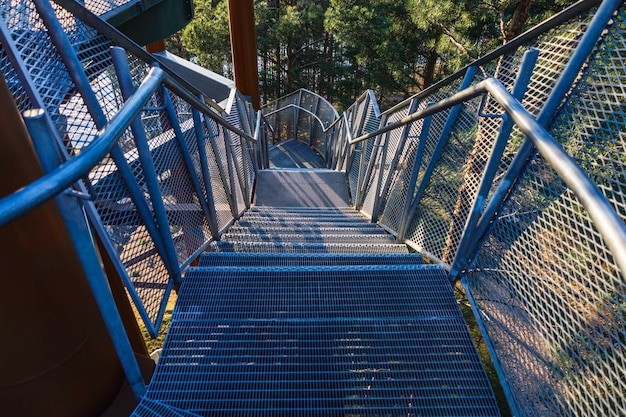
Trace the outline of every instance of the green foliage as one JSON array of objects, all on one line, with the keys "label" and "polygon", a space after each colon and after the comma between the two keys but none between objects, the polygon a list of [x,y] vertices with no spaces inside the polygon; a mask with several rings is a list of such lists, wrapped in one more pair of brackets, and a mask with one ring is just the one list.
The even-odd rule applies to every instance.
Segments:
[{"label": "green foliage", "polygon": [[195,16],[191,23],[183,30],[182,39],[184,47],[195,57],[197,63],[215,72],[232,77],[229,27],[227,4],[224,0],[195,0]]},{"label": "green foliage", "polygon": [[[529,27],[572,4],[574,0],[489,0],[482,2],[451,0],[255,0],[255,7],[259,61],[259,79],[263,101],[269,101],[302,87],[310,89],[326,97],[341,108],[347,107],[367,88],[374,89],[383,107],[393,104],[436,82]],[[232,75],[227,2],[223,0],[195,0],[195,18],[181,35],[182,44],[197,63],[228,76]],[[181,40],[168,42],[181,54]]]}]

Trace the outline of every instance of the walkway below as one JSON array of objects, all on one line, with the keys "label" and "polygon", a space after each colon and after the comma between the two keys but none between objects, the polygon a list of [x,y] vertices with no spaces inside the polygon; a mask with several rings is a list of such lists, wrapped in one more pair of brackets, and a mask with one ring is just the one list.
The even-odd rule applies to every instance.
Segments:
[{"label": "walkway below", "polygon": [[293,139],[291,139],[270,147],[269,152],[270,168],[324,168],[325,164],[321,157],[309,147]]}]

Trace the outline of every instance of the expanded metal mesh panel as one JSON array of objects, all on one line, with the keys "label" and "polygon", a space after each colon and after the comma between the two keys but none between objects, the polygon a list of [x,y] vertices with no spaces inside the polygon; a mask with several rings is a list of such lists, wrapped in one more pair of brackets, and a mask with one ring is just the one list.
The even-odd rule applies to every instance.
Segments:
[{"label": "expanded metal mesh panel", "polygon": [[399,244],[362,244],[318,243],[280,243],[258,242],[223,242],[212,242],[209,247],[211,251],[220,252],[252,252],[256,253],[260,252],[275,253],[408,253],[407,245]]},{"label": "expanded metal mesh panel", "polygon": [[204,123],[206,142],[205,147],[207,156],[213,195],[218,224],[220,230],[226,226],[232,219],[232,214],[231,207],[228,195],[230,192],[230,177],[226,162],[225,139],[223,134],[223,130],[218,127],[217,123],[212,120],[205,119]]},{"label": "expanded metal mesh panel", "polygon": [[147,395],[149,399],[204,415],[219,413],[261,415],[321,415],[336,414],[381,415],[398,414],[499,416],[489,385],[445,276],[441,270],[413,267],[386,269],[329,268],[225,271],[196,269],[189,272],[172,318],[172,326]]},{"label": "expanded metal mesh panel", "polygon": [[[399,163],[394,173],[391,186],[387,195],[383,196],[385,204],[381,222],[391,230],[397,231],[402,221],[404,204],[407,198],[413,199],[414,195],[408,195],[408,189],[419,143],[419,132],[421,128],[420,123],[415,123],[410,132],[411,137],[406,143],[399,156]],[[449,111],[445,111],[436,114],[432,117],[429,131],[421,160],[417,184],[419,185],[430,162],[444,127]],[[423,109],[429,101],[438,101],[454,93],[458,86],[452,85],[433,94],[421,101],[418,109]]]},{"label": "expanded metal mesh panel", "polygon": [[[205,136],[214,140],[200,145],[193,124],[191,106],[172,93],[168,93],[176,116],[174,120],[170,120],[164,107],[167,101],[160,90],[151,97],[141,116],[142,126],[148,141],[147,146],[151,163],[141,163],[134,135],[129,128],[118,141],[123,157],[116,161],[109,156],[95,166],[85,179],[85,185],[93,197],[92,206],[101,224],[96,228],[104,232],[106,245],[118,255],[130,286],[129,291],[152,333],[169,292],[171,272],[176,270],[175,263],[183,264],[210,239],[211,233],[201,204],[209,200],[202,169],[201,146],[207,155],[211,190],[215,201],[219,227],[224,227],[233,219],[224,183],[231,188],[230,175],[235,172],[234,163],[226,164],[226,134],[208,119],[203,127]],[[7,1],[0,4],[3,20],[11,39],[3,43],[0,55],[0,64],[20,110],[43,105],[52,119],[69,158],[77,154],[92,142],[102,127],[116,115],[124,103],[110,53],[113,43],[63,9],[53,5],[56,16],[64,31],[58,38],[67,40],[69,46],[58,51],[32,1],[16,2]],[[154,242],[163,239],[158,227],[170,229],[178,259],[172,259],[169,272],[165,265],[165,246]],[[133,85],[137,88],[150,69],[142,60],[129,55],[129,66]],[[63,51],[87,83],[88,92],[80,89],[81,82],[74,83],[61,57]],[[254,176],[249,152],[240,153],[238,159],[240,170],[252,183]],[[117,7],[129,2],[92,1],[87,4],[95,13],[107,13],[106,6]],[[154,206],[158,198],[162,198],[167,224],[156,226],[157,215]],[[6,48],[10,48],[17,61],[17,68],[10,66]],[[156,192],[149,179],[152,165],[156,179]],[[182,132],[177,138],[173,128],[177,124]],[[139,216],[139,206],[143,206],[146,218]],[[149,234],[150,224],[159,237]],[[24,85],[30,79],[28,90]],[[237,200],[242,201],[241,190]],[[129,174],[122,178],[125,169]]]},{"label": "expanded metal mesh panel", "polygon": [[[89,176],[90,189],[95,197],[94,204],[106,232],[127,272],[128,276],[134,287],[150,320],[155,324],[162,300],[168,295],[169,272],[165,266],[162,256],[158,252],[153,239],[144,224],[126,186],[120,177],[117,165],[110,160],[105,160],[97,165],[91,172]],[[130,162],[138,178],[143,183],[138,162],[136,159]]]},{"label": "expanded metal mesh panel", "polygon": [[84,6],[95,14],[100,15],[110,12],[122,7],[127,8],[136,5],[136,7],[141,7],[141,0],[84,0]]},{"label": "expanded metal mesh panel", "polygon": [[623,415],[626,411],[624,396],[626,386],[621,375],[626,363],[626,352],[623,348],[626,334],[626,320],[623,313],[623,301],[626,297],[626,286],[602,240],[590,225],[590,220],[576,199],[553,171],[537,159],[529,168],[511,200],[504,208],[475,263],[475,267],[469,275],[471,290],[488,320],[487,324],[517,398],[528,415]]},{"label": "expanded metal mesh panel", "polygon": [[4,47],[0,43],[0,71],[13,98],[17,109],[21,113],[34,107],[24,88],[24,86],[20,81],[14,67],[10,62],[6,54]]},{"label": "expanded metal mesh panel", "polygon": [[[407,236],[420,247],[445,263],[449,262],[445,252],[446,242],[452,239],[458,240],[463,229],[465,217],[463,217],[461,227],[453,231],[460,235],[451,237],[449,233],[456,211],[467,214],[474,196],[468,193],[477,189],[481,174],[493,141],[493,137],[480,137],[485,141],[475,146],[477,138],[477,119],[476,115],[479,102],[475,100],[464,104],[456,120],[455,127],[448,139],[426,188],[418,210],[409,225]],[[472,169],[478,169],[480,174],[474,175],[466,174],[461,167],[468,166],[468,171],[473,173]],[[471,164],[483,166],[471,168]],[[459,190],[465,193],[459,197]]]},{"label": "expanded metal mesh panel", "polygon": [[[626,367],[624,302],[626,295],[624,279],[602,239],[593,226],[590,218],[577,199],[552,169],[537,157],[528,168],[518,186],[500,214],[467,276],[469,287],[485,317],[488,330],[518,401],[526,415],[563,415],[574,416],[593,415],[620,416],[626,414],[624,371]],[[553,123],[551,131],[566,150],[598,185],[624,219],[624,121],[625,77],[622,68],[626,54],[624,11],[620,10],[604,35],[580,80]]]},{"label": "expanded metal mesh panel", "polygon": [[423,258],[417,253],[405,254],[295,254],[245,253],[207,252],[202,255],[199,265],[201,267],[239,267],[256,266],[263,267],[276,266],[280,267],[303,266],[326,266],[349,265],[385,265],[408,264],[414,265],[423,263]]},{"label": "expanded metal mesh panel", "polygon": [[[239,184],[241,195],[237,194],[238,198],[238,213],[245,208],[244,200],[250,201],[252,196],[252,185],[254,182],[255,174],[253,161],[251,155],[251,150],[253,145],[238,135],[231,132],[230,137],[233,154],[235,169],[239,179]],[[247,106],[239,96],[236,96],[236,100],[230,113],[226,116],[226,120],[234,126],[251,135],[256,127],[250,125],[250,115],[246,113]]]},{"label": "expanded metal mesh panel", "polygon": [[605,35],[580,82],[563,108],[552,128],[553,135],[585,171],[614,206],[617,212],[626,220],[626,107],[626,74],[623,69],[626,58],[626,12],[622,8],[619,14],[614,18],[614,22]]},{"label": "expanded metal mesh panel", "polygon": [[[158,147],[154,147],[151,152],[156,171],[159,176],[159,183],[161,194],[166,210],[171,234],[176,240],[176,250],[179,264],[182,264],[210,239],[211,233],[199,199],[206,202],[206,190],[203,185],[201,169],[199,165],[198,145],[191,117],[191,107],[168,92],[176,109],[177,120],[170,121],[161,114],[161,125],[164,133],[151,140],[154,142],[159,141]],[[171,122],[180,125],[182,136],[178,137],[172,129],[166,130]],[[187,153],[191,160],[196,162],[192,167],[187,166],[183,153]],[[201,196],[197,191],[193,181],[200,187]]]},{"label": "expanded metal mesh panel", "polygon": [[[373,216],[374,205],[376,197],[376,188],[379,182],[382,188],[385,186],[390,175],[394,175],[391,171],[391,165],[394,160],[396,155],[400,150],[398,149],[401,144],[403,129],[395,129],[385,135],[381,145],[385,146],[386,152],[385,159],[383,162],[383,152],[379,152],[377,164],[374,173],[374,177],[371,181],[365,196],[362,211]],[[386,125],[396,122],[408,115],[411,107],[411,101],[405,103],[391,112],[386,112]],[[408,135],[412,140],[414,135],[414,131],[417,125],[412,126]],[[382,189],[377,192],[383,193]]]}]

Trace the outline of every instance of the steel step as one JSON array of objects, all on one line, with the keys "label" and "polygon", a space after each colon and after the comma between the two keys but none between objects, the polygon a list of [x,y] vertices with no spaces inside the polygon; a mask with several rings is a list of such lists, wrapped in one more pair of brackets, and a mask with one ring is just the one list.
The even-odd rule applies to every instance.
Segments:
[{"label": "steel step", "polygon": [[409,264],[422,264],[423,260],[422,256],[416,253],[404,254],[330,254],[326,253],[314,254],[305,254],[285,253],[281,254],[261,253],[238,253],[216,252],[207,252],[202,254],[198,267],[237,267],[258,266],[262,267],[273,266],[285,267],[290,266],[319,266],[342,265],[386,265]]},{"label": "steel step", "polygon": [[307,228],[305,227],[247,227],[234,226],[229,229],[228,233],[238,234],[241,233],[276,234],[284,235],[289,234],[351,234],[356,235],[360,234],[383,235],[388,234],[382,228],[362,227],[320,227],[318,228],[312,227]]},{"label": "steel step", "polygon": [[368,222],[354,222],[341,221],[337,222],[331,221],[321,221],[317,219],[313,221],[274,220],[262,219],[249,220],[249,219],[244,218],[236,222],[235,226],[240,227],[248,227],[259,228],[269,227],[314,228],[332,227],[351,228],[377,228],[376,224]]},{"label": "steel step", "polygon": [[278,219],[303,218],[329,218],[352,219],[357,219],[366,221],[365,217],[359,213],[355,212],[349,213],[337,213],[325,212],[319,211],[321,212],[293,213],[285,213],[263,212],[248,212],[244,213],[243,218],[269,218]]},{"label": "steel step", "polygon": [[227,242],[292,242],[329,243],[363,243],[367,244],[376,243],[395,243],[395,237],[388,234],[383,235],[371,234],[349,235],[350,234],[337,235],[303,234],[304,235],[290,234],[238,234],[229,232],[222,236],[222,241]]},{"label": "steel step", "polygon": [[408,253],[407,245],[399,244],[365,244],[361,243],[357,244],[325,243],[292,243],[254,242],[227,242],[219,241],[210,243],[209,250],[217,252],[248,252],[257,253],[261,252],[274,253],[378,253]]},{"label": "steel step", "polygon": [[252,206],[246,213],[302,213],[318,212],[339,213],[359,213],[356,209],[352,207],[285,207],[263,206]]}]

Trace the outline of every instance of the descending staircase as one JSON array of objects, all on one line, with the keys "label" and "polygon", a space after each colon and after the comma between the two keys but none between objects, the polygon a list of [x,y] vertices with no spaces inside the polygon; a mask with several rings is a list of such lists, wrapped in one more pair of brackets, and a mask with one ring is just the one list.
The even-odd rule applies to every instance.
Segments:
[{"label": "descending staircase", "polygon": [[371,416],[458,415],[487,416],[500,415],[493,394],[443,268],[424,264],[421,255],[408,252],[406,245],[396,244],[391,236],[349,207],[277,207],[257,206],[250,209],[201,259],[199,266],[187,270],[157,369],[145,397],[134,416],[160,415],[307,416]]}]

